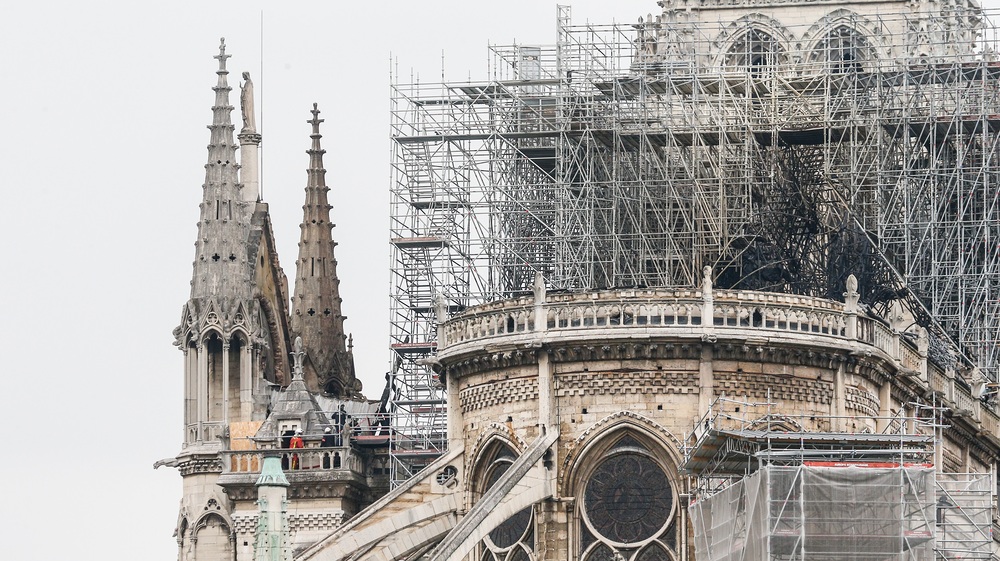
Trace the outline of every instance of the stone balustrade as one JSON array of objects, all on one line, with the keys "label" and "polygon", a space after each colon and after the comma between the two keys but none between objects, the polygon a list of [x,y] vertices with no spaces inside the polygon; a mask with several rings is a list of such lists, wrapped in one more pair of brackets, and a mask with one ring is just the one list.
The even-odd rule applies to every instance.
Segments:
[{"label": "stone balustrade", "polygon": [[204,422],[202,423],[194,423],[190,424],[185,427],[185,445],[189,445],[198,442],[213,443],[217,443],[225,436],[226,432],[227,424],[222,422]]},{"label": "stone balustrade", "polygon": [[[531,298],[510,300],[472,308],[443,323],[438,346],[442,349],[469,341],[486,342],[489,338],[536,331],[554,331],[593,328],[628,329],[650,329],[684,327],[709,327],[720,333],[727,328],[817,334],[845,339],[851,315],[844,313],[844,304],[821,299],[783,294],[736,291],[717,291],[709,304],[700,292],[687,290],[629,290],[599,293],[549,295],[545,303],[537,307]],[[858,318],[859,340],[877,347],[891,356],[895,356],[894,336],[888,327],[871,318]],[[712,314],[712,322],[703,321],[707,311]],[[542,316],[545,323],[544,328],[537,324]]]},{"label": "stone balustrade", "polygon": [[952,380],[947,377],[944,372],[936,368],[932,369],[929,369],[928,378],[930,389],[938,393],[944,398],[950,401],[954,399],[952,394],[954,394]]},{"label": "stone balustrade", "polygon": [[978,417],[979,404],[979,400],[973,398],[969,392],[963,388],[959,391],[954,392],[955,411],[964,414],[974,417]]},{"label": "stone balustrade", "polygon": [[922,366],[922,358],[919,352],[915,346],[905,343],[900,343],[899,348],[900,353],[899,360],[900,364],[905,368],[911,371],[921,372]]},{"label": "stone balustrade", "polygon": [[[545,323],[544,331],[596,327],[619,328],[689,326],[735,327],[824,334],[842,337],[846,334],[847,321],[841,303],[800,296],[736,291],[716,291],[713,306],[708,306],[699,291],[631,290],[590,294],[550,295],[543,307]],[[463,342],[538,330],[536,307],[531,299],[521,298],[474,308],[444,323],[440,344],[442,348]],[[891,342],[891,332],[870,319],[866,336],[888,346]],[[707,307],[712,311],[712,323],[702,321]]]},{"label": "stone balustrade", "polygon": [[988,407],[980,407],[978,418],[982,424],[984,434],[996,435],[1000,435],[1000,415],[992,409]]},{"label": "stone balustrade", "polygon": [[[335,447],[331,448],[315,448],[268,450],[268,454],[277,453],[281,458],[282,470],[287,473],[296,472],[342,471],[347,469],[360,475],[364,473],[362,459],[352,451],[351,447]],[[259,473],[263,462],[264,451],[260,450],[244,451],[236,451],[230,450],[222,453],[224,473],[243,473],[248,474]]]},{"label": "stone balustrade", "polygon": [[[536,333],[565,339],[582,330],[602,329],[608,331],[604,336],[660,335],[712,340],[729,336],[735,339],[759,336],[763,338],[808,335],[816,342],[878,355],[893,363],[903,374],[917,375],[954,405],[957,410],[979,417],[981,408],[978,400],[939,369],[928,364],[926,337],[903,336],[884,321],[863,315],[846,303],[804,296],[750,291],[721,290],[705,293],[699,290],[632,289],[600,292],[546,294],[541,302],[529,297],[494,302],[468,309],[440,324],[438,332],[438,351],[444,353],[468,343],[478,347]],[[593,338],[592,332],[578,335]]]}]

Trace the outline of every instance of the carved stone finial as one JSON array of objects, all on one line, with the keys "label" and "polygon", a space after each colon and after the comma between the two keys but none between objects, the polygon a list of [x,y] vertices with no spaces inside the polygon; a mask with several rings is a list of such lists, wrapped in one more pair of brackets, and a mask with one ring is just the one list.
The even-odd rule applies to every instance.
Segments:
[{"label": "carved stone finial", "polygon": [[220,66],[219,70],[224,72],[226,69],[226,63],[227,59],[231,57],[231,55],[227,55],[226,52],[225,38],[223,36],[220,40],[220,48],[219,55],[213,57],[220,61]]},{"label": "carved stone finial", "polygon": [[712,274],[713,270],[711,266],[705,266],[703,269],[703,283],[702,288],[703,292],[711,293],[713,287]]},{"label": "carved stone finial", "polygon": [[850,274],[846,281],[846,292],[844,293],[845,303],[845,311],[850,312],[858,312],[858,304],[860,296],[858,292],[858,281],[854,274]]},{"label": "carved stone finial", "polygon": [[442,295],[438,294],[434,300],[434,306],[436,317],[438,324],[444,324],[448,319],[448,308],[445,300]]},{"label": "carved stone finial", "polygon": [[302,338],[298,335],[294,342],[294,350],[292,354],[294,363],[293,368],[293,380],[301,380],[303,377],[303,359],[305,354],[303,348]]},{"label": "carved stone finial", "polygon": [[313,125],[314,133],[318,133],[318,125],[324,122],[324,119],[320,119],[318,115],[322,112],[318,108],[318,103],[313,102],[313,108],[311,111],[313,118],[307,122]]},{"label": "carved stone finial", "polygon": [[545,303],[546,294],[546,290],[543,273],[539,271],[535,273],[533,287],[534,297],[536,305]]}]

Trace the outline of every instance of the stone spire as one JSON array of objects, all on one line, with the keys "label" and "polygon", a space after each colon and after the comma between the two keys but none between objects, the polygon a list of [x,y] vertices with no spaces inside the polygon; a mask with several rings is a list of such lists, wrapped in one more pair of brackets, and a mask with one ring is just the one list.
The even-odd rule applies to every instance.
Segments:
[{"label": "stone spire", "polygon": [[330,221],[330,206],[327,195],[329,189],[326,184],[321,141],[319,111],[315,103],[312,110],[313,118],[307,122],[312,125],[311,147],[307,152],[309,160],[308,176],[299,248],[291,325],[292,331],[302,337],[312,373],[307,373],[307,382],[332,395],[347,397],[360,390],[354,374],[353,360],[347,348],[339,287],[334,250],[336,243],[332,237],[333,225]]},{"label": "stone spire", "polygon": [[216,298],[233,302],[251,297],[251,270],[247,262],[247,245],[252,208],[241,197],[242,186],[239,182],[236,154],[237,148],[233,138],[234,126],[231,121],[232,106],[229,101],[230,88],[228,80],[226,45],[223,37],[219,53],[215,57],[219,62],[217,85],[213,89],[215,93],[210,139],[198,230],[191,299]]}]

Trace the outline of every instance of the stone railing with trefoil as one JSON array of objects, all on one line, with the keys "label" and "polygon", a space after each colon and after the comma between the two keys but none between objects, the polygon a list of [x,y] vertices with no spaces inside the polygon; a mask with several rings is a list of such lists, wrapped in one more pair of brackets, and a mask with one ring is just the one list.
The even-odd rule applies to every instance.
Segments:
[{"label": "stone railing with trefoil", "polygon": [[[594,328],[618,330],[695,330],[694,334],[711,333],[722,334],[727,329],[813,334],[847,340],[849,322],[856,321],[859,341],[875,346],[893,358],[897,349],[891,329],[877,321],[846,313],[842,303],[802,296],[744,291],[715,291],[713,300],[707,301],[699,290],[620,290],[597,293],[569,294],[549,294],[541,305],[526,297],[472,308],[440,324],[438,347],[443,349],[467,342],[487,343],[490,338],[542,331],[555,332]],[[710,314],[712,322],[704,321]]]},{"label": "stone railing with trefoil", "polygon": [[364,472],[362,459],[352,451],[351,447],[338,447],[264,450],[236,451],[223,451],[222,456],[224,473],[243,473],[250,474],[259,473],[262,465],[264,453],[280,455],[282,468],[285,473],[304,472],[314,473],[324,471],[340,471],[349,470],[361,476]]},{"label": "stone railing with trefoil", "polygon": [[736,339],[758,336],[769,339],[807,335],[815,343],[828,343],[858,352],[877,354],[894,364],[902,375],[919,376],[929,388],[948,399],[949,405],[979,418],[981,407],[969,391],[954,382],[954,373],[947,374],[928,362],[928,337],[925,330],[905,334],[884,320],[864,315],[859,306],[856,284],[849,283],[844,302],[787,294],[732,290],[712,290],[710,282],[705,290],[633,289],[578,293],[547,293],[538,285],[533,296],[495,302],[467,309],[451,318],[439,306],[438,353],[480,349],[494,341],[514,342],[541,335],[566,339],[574,336],[593,337],[594,333],[582,331],[597,329],[605,331],[601,337],[665,335],[712,341],[726,336]]}]

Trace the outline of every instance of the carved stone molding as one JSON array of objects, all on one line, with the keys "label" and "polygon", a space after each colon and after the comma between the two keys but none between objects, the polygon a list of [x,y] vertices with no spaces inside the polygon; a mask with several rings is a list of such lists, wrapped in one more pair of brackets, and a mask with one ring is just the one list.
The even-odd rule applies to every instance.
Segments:
[{"label": "carved stone molding", "polygon": [[830,404],[833,398],[833,384],[828,381],[791,376],[777,376],[772,374],[743,372],[739,373],[717,372],[714,377],[714,395],[745,396],[756,398],[795,402],[807,402],[825,405]]},{"label": "carved stone molding", "polygon": [[[291,473],[289,478],[291,483],[288,489],[288,499],[341,499],[351,501],[361,501],[364,497],[363,490],[358,487],[363,484],[354,481],[340,480],[297,482],[292,479],[298,473]],[[257,489],[254,483],[229,483],[224,485],[225,491],[231,500],[252,501],[257,499]]]},{"label": "carved stone molding", "polygon": [[555,379],[555,396],[562,397],[581,395],[629,394],[686,394],[698,392],[699,382],[698,373],[693,371],[681,372],[659,371],[597,371],[562,374],[557,375]]},{"label": "carved stone molding", "polygon": [[875,417],[879,416],[880,406],[878,398],[865,390],[854,386],[847,386],[845,389],[845,410],[852,411],[864,416]]},{"label": "carved stone molding", "polygon": [[527,448],[528,443],[503,423],[491,422],[483,428],[471,447],[466,447],[465,465],[468,466],[467,471],[475,468],[485,450],[495,442],[501,442],[509,447],[519,454]]},{"label": "carved stone molding", "polygon": [[344,516],[343,512],[328,512],[324,513],[288,514],[289,526],[292,531],[311,530],[332,530],[343,524]]},{"label": "carved stone molding", "polygon": [[764,344],[729,342],[713,345],[714,358],[724,360],[763,362],[793,366],[805,366],[828,369],[836,369],[840,363],[850,360],[845,351],[817,350],[801,346],[786,347]]},{"label": "carved stone molding", "polygon": [[185,477],[190,475],[206,473],[222,473],[223,467],[220,457],[199,457],[184,459],[179,462],[177,467],[181,475]]},{"label": "carved stone molding", "polygon": [[553,362],[557,363],[583,361],[645,359],[699,359],[701,348],[700,343],[689,343],[609,342],[604,343],[579,344],[553,347],[552,352]]},{"label": "carved stone molding", "polygon": [[537,364],[537,351],[533,349],[518,349],[503,351],[484,351],[484,354],[475,356],[446,365],[446,370],[449,374],[462,376],[499,369],[516,367]]},{"label": "carved stone molding", "polygon": [[576,469],[578,463],[592,443],[603,437],[607,433],[618,429],[624,425],[630,425],[642,431],[653,435],[662,441],[663,448],[675,467],[680,465],[682,458],[680,452],[683,448],[683,443],[665,427],[641,415],[628,411],[619,411],[600,420],[585,430],[567,446],[567,452],[559,470],[557,487],[561,490],[561,494],[568,496],[572,495],[572,490],[568,489],[570,473]]},{"label": "carved stone molding", "polygon": [[537,378],[518,378],[514,379],[491,382],[465,388],[459,392],[460,402],[463,412],[465,413],[500,404],[524,401],[537,401],[539,395]]}]

